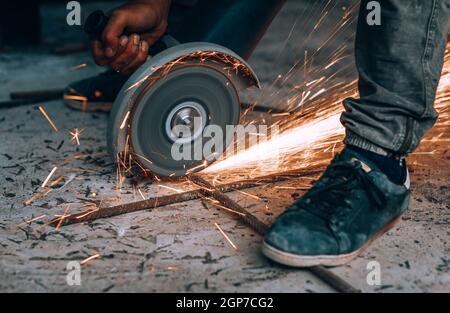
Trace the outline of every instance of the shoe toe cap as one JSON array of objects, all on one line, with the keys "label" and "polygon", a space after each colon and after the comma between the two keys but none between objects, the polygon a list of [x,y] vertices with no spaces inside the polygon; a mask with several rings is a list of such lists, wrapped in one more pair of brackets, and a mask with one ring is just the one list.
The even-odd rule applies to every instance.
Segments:
[{"label": "shoe toe cap", "polygon": [[284,252],[305,256],[328,255],[334,255],[338,253],[338,244],[333,234],[327,225],[322,219],[304,211],[298,212],[288,212],[281,216],[266,235],[265,240],[266,244]]}]

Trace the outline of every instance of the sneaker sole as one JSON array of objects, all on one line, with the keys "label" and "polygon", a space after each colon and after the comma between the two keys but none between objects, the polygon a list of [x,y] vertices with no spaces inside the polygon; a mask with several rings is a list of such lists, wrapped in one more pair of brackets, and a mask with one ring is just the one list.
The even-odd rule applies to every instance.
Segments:
[{"label": "sneaker sole", "polygon": [[270,259],[278,263],[292,267],[298,267],[303,268],[317,266],[335,267],[344,265],[350,262],[360,255],[376,240],[381,237],[387,232],[396,226],[401,221],[401,217],[399,217],[394,219],[373,236],[369,240],[364,246],[352,253],[333,256],[328,255],[314,256],[304,256],[288,253],[275,248],[264,241],[262,247],[262,253]]}]

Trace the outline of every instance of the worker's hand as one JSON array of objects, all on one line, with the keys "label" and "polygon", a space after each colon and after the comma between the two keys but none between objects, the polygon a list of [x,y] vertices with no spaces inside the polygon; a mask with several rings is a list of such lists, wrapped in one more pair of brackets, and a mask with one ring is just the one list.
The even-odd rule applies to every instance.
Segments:
[{"label": "worker's hand", "polygon": [[[110,19],[102,35],[102,41],[94,40],[91,42],[91,46],[94,58],[98,65],[109,65],[116,71],[129,75],[147,60],[149,48],[160,39],[165,32],[168,24],[167,19],[171,1],[169,0],[137,0],[124,5],[112,11],[110,15]],[[126,30],[129,33],[136,33],[129,36],[123,35]]]}]

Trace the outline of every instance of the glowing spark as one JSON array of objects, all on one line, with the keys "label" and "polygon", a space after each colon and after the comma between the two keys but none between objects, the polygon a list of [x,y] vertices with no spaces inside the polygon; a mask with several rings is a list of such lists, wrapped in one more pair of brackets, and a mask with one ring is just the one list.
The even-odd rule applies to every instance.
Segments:
[{"label": "glowing spark", "polygon": [[288,112],[285,113],[278,113],[272,114],[272,117],[278,117],[289,116],[292,114]]},{"label": "glowing spark", "polygon": [[291,190],[295,190],[298,188],[294,187],[289,187],[277,186],[274,188],[278,189]]},{"label": "glowing spark", "polygon": [[155,173],[154,178],[157,182],[161,182],[161,178],[159,178]]},{"label": "glowing spark", "polygon": [[120,127],[120,130],[123,130],[126,126],[126,124],[131,112],[129,110],[124,118],[122,123]]},{"label": "glowing spark", "polygon": [[205,160],[202,164],[192,168],[187,171],[186,174],[188,174],[198,171],[198,170],[206,168],[208,166],[208,162],[206,161]]},{"label": "glowing spark", "polygon": [[146,200],[146,198],[143,194],[141,190],[142,189],[138,189],[138,191],[143,200]]},{"label": "glowing spark", "polygon": [[17,225],[17,227],[20,227],[25,225],[28,224],[28,225],[34,222],[42,219],[48,216],[45,214],[37,217],[24,222]]},{"label": "glowing spark", "polygon": [[[59,183],[65,178],[64,176],[60,176],[49,184],[47,181],[48,186],[45,187],[40,190],[36,193],[32,195],[29,199],[23,201],[23,204],[27,206],[39,199],[44,197],[54,189],[50,188],[55,186]],[[61,190],[71,181],[68,181],[61,187],[56,190]]]},{"label": "glowing spark", "polygon": [[261,201],[263,200],[259,197],[255,195],[253,195],[249,193],[239,190],[236,190],[237,192],[249,197],[250,197],[257,200]]},{"label": "glowing spark", "polygon": [[219,231],[222,235],[235,250],[238,250],[237,246],[234,244],[228,236],[221,228],[217,223],[214,223],[215,226]]},{"label": "glowing spark", "polygon": [[178,193],[182,193],[184,191],[179,189],[178,189],[163,185],[159,184],[161,185],[158,185],[158,187],[164,188],[168,190],[174,191]]},{"label": "glowing spark", "polygon": [[213,62],[217,63],[218,61],[226,66],[222,69],[231,76],[232,72],[236,73],[240,71],[246,76],[252,79],[252,75],[246,66],[238,60],[224,54],[218,53],[214,51],[198,51],[193,53],[187,54],[173,60],[164,64],[164,65],[151,68],[153,72],[151,75],[147,75],[142,78],[138,81],[127,88],[124,92],[128,92],[133,89],[138,87],[149,79],[149,84],[153,83],[158,79],[167,76],[176,65],[181,65],[186,64],[192,60],[196,60],[202,63],[209,62]]},{"label": "glowing spark", "polygon": [[41,113],[42,113],[53,129],[57,132],[58,132],[58,129],[55,124],[47,113],[42,106],[39,106],[39,109]]},{"label": "glowing spark", "polygon": [[125,92],[127,92],[141,85],[144,81],[148,79],[150,75],[146,75],[146,76],[126,89]]},{"label": "glowing spark", "polygon": [[76,142],[79,147],[80,143],[79,137],[84,130],[85,129],[80,130],[77,128],[74,129],[74,130],[70,132],[71,137],[71,141],[74,142]]},{"label": "glowing spark", "polygon": [[84,265],[93,260],[100,258],[101,256],[100,254],[96,254],[94,255],[89,257],[85,259],[80,262],[80,265]]},{"label": "glowing spark", "polygon": [[[218,162],[203,171],[203,175],[215,180],[220,177],[221,182],[232,181],[245,177],[252,177],[296,169],[323,169],[342,146],[345,130],[338,119],[343,111],[342,101],[346,98],[358,96],[356,80],[348,82],[342,81],[334,82],[327,76],[321,75],[324,65],[308,72],[310,76],[315,74],[321,78],[309,80],[310,88],[323,87],[318,91],[305,90],[306,86],[298,85],[292,90],[293,96],[287,99],[288,107],[291,111],[289,116],[278,121],[280,128],[280,134],[262,143],[258,143],[246,150],[242,150],[235,154],[227,154],[225,159]],[[422,141],[422,145],[416,153],[412,154],[413,163],[415,155],[432,156],[443,152],[449,140],[448,129],[450,125],[449,103],[450,97],[450,43],[446,52],[444,67],[438,88],[435,106],[440,115],[439,119],[434,129],[438,130],[438,135],[429,135]],[[338,51],[325,63],[329,65],[342,59],[343,55]],[[303,89],[299,95],[298,87]],[[294,77],[292,73],[287,76]],[[435,147],[440,144],[439,148]]]},{"label": "glowing spark", "polygon": [[306,85],[304,86],[309,87],[315,84],[320,80],[317,79],[312,81],[311,81],[306,84]]},{"label": "glowing spark", "polygon": [[304,68],[304,81],[306,81],[308,76],[308,52],[306,49],[304,52],[304,66],[303,64]]},{"label": "glowing spark", "polygon": [[313,29],[316,30],[320,25],[326,17],[328,13],[328,11],[327,11],[323,14],[321,14],[321,17],[315,25]]},{"label": "glowing spark", "polygon": [[100,210],[98,209],[100,208],[95,207],[94,209],[90,209],[84,214],[80,215],[75,218],[80,219],[81,219],[90,215]]},{"label": "glowing spark", "polygon": [[59,230],[62,225],[64,220],[65,220],[65,218],[69,217],[68,213],[70,206],[71,205],[67,205],[62,216],[60,216],[60,219],[55,229],[58,230]]},{"label": "glowing spark", "polygon": [[314,99],[325,92],[326,90],[327,89],[323,88],[322,89],[312,96],[311,96],[310,100],[313,100]]},{"label": "glowing spark", "polygon": [[42,184],[41,187],[44,188],[47,184],[56,171],[57,169],[57,167],[55,166],[48,175]]},{"label": "glowing spark", "polygon": [[59,177],[53,181],[51,182],[49,186],[52,187],[53,187],[60,183],[65,177],[66,176],[61,176]]},{"label": "glowing spark", "polygon": [[332,135],[340,134],[344,134],[344,128],[340,123],[338,115],[333,115],[321,121],[314,120],[310,123],[292,129],[282,134],[260,144],[251,147],[247,150],[215,164],[205,170],[205,173],[210,173],[222,171],[232,168],[241,168],[246,164],[252,164],[265,161],[269,162],[280,157],[284,153],[294,153],[305,149],[309,146]]},{"label": "glowing spark", "polygon": [[246,216],[246,214],[239,212],[236,211],[221,205],[221,204],[216,201],[211,199],[207,199],[211,204],[212,205],[214,206],[222,209],[237,215],[244,216]]},{"label": "glowing spark", "polygon": [[89,99],[85,96],[68,95],[64,95],[64,99],[68,100],[72,100],[81,102],[85,102]]},{"label": "glowing spark", "polygon": [[83,63],[72,67],[71,70],[76,70],[81,69],[87,67],[87,64],[85,63]]},{"label": "glowing spark", "polygon": [[134,152],[133,153],[133,154],[142,159],[151,164],[153,164],[153,162],[152,162],[148,159],[143,156],[138,154]]},{"label": "glowing spark", "polygon": [[334,65],[338,63],[343,59],[345,58],[339,58],[335,60],[329,64],[325,67],[326,70],[330,68]]}]

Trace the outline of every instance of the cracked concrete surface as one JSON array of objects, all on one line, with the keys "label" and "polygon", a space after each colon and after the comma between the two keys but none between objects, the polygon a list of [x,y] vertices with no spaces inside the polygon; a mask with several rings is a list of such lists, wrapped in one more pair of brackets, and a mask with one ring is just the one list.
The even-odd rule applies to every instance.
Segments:
[{"label": "cracked concrete surface", "polygon": [[[115,190],[115,168],[106,152],[105,132],[107,115],[77,112],[67,109],[60,100],[0,111],[0,292],[120,292],[329,292],[333,290],[308,272],[275,265],[264,258],[259,251],[261,238],[238,221],[210,206],[204,207],[198,200],[63,228],[58,231],[45,225],[43,221],[18,227],[23,221],[43,215],[51,216],[63,213],[68,202],[72,212],[84,206],[78,198],[100,199],[107,203],[114,204],[140,200],[140,195],[133,191],[128,181],[120,192]],[[401,224],[378,241],[365,253],[349,265],[331,270],[365,292],[450,292],[450,247],[448,242],[450,217],[450,154],[444,144],[444,154],[417,157],[412,167],[412,200],[409,212],[405,215]],[[6,100],[10,91],[63,87],[70,81],[90,76],[101,71],[91,61],[88,52],[60,56],[52,54],[44,47],[35,50],[0,53],[0,100]],[[300,1],[290,1],[276,20],[250,62],[267,87],[275,75],[289,67],[296,57],[291,53],[276,54],[280,43],[285,41],[297,13],[303,7]],[[293,190],[276,188],[280,186],[298,187],[297,193],[303,193],[304,178],[246,191],[258,196],[261,201],[237,192],[230,196],[269,224],[293,201]],[[27,206],[21,203],[38,191],[41,183],[53,167],[74,155],[79,156],[60,166],[54,177],[75,174],[74,179],[61,190],[54,189],[44,197]],[[102,257],[82,267],[82,286],[68,286],[66,282],[66,264],[72,260],[81,260],[98,253]],[[373,260],[380,262],[382,273],[382,286],[370,286],[366,283],[367,263]],[[173,193],[150,182],[142,182],[140,188],[147,198]],[[43,105],[60,130],[55,133],[38,110],[36,105]],[[75,128],[84,129],[79,147],[70,141],[69,131]],[[217,222],[239,248],[236,252],[214,227]],[[58,6],[48,4],[49,16],[57,16]],[[298,43],[291,38],[285,51],[294,51]],[[81,63],[87,63],[88,67],[75,71],[70,68]],[[352,80],[356,75],[353,68],[343,79]],[[351,30],[342,39],[351,40]],[[311,45],[324,40],[318,37]]]}]

